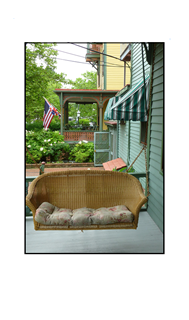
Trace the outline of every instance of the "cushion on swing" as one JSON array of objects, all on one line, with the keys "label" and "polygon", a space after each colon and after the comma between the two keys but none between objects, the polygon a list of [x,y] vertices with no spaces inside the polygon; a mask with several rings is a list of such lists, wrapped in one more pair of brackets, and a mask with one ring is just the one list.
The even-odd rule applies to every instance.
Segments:
[{"label": "cushion on swing", "polygon": [[132,213],[132,212],[129,211],[127,207],[123,205],[118,205],[120,206],[117,206],[106,208],[103,207],[96,210],[90,219],[92,224],[103,224],[103,225],[115,223],[129,223],[133,222],[134,217]]},{"label": "cushion on swing", "polygon": [[94,209],[83,207],[85,208],[82,208],[76,209],[72,211],[73,215],[71,219],[71,224],[74,226],[86,226],[91,225],[90,216],[92,215],[95,210]]},{"label": "cushion on swing", "polygon": [[69,209],[63,208],[59,208],[47,202],[43,202],[36,211],[35,218],[35,220],[39,223],[45,224],[48,225],[62,225],[67,226],[71,224],[71,219],[72,211]]},{"label": "cushion on swing", "polygon": [[36,211],[35,220],[39,223],[47,225],[51,225],[74,226],[88,226],[92,224],[103,225],[117,223],[131,223],[134,218],[133,214],[128,209],[126,206],[122,205],[107,208],[103,207],[98,209],[85,208],[87,207],[72,210],[64,208],[59,208],[47,202],[43,202]]}]

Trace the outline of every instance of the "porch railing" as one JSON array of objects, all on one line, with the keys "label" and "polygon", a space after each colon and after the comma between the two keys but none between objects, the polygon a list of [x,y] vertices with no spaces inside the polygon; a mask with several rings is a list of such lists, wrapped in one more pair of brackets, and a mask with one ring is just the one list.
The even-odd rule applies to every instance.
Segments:
[{"label": "porch railing", "polygon": [[66,142],[73,141],[79,141],[86,140],[92,142],[94,142],[94,132],[96,131],[86,130],[80,130],[76,131],[66,130],[64,132],[63,130],[64,141],[68,141]]},{"label": "porch railing", "polygon": [[[28,192],[29,184],[36,178],[38,177],[36,176],[28,176],[30,177],[26,177],[26,189],[25,193],[27,196]],[[136,177],[138,180],[142,178],[146,177],[146,173],[144,172],[137,172],[139,173],[134,172],[132,173],[128,173]],[[32,216],[32,213],[28,207],[26,205],[26,216]],[[147,206],[147,204],[146,204],[141,208],[141,212],[142,211],[146,210]],[[145,191],[146,193],[146,190]]]}]

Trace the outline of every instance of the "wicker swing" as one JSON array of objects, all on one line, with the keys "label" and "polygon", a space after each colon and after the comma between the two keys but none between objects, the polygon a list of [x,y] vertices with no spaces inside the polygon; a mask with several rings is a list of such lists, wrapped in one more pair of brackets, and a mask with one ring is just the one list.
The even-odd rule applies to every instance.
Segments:
[{"label": "wicker swing", "polygon": [[[137,156],[131,164],[125,173],[120,172],[92,170],[73,170],[45,173],[33,180],[29,188],[29,192],[26,198],[26,204],[31,210],[33,214],[34,230],[90,230],[115,229],[136,229],[138,225],[138,221],[140,209],[147,201],[148,196],[150,195],[149,190],[146,150],[147,145],[146,142]],[[75,210],[79,208],[93,208],[93,210],[103,207],[108,207],[125,206],[130,212],[133,218],[128,222],[115,222],[107,224],[74,225],[72,222],[66,225],[54,224],[55,225],[41,223],[36,220],[36,210],[44,203],[48,203],[56,208],[69,208],[69,210]],[[147,192],[147,196],[144,195],[142,186],[138,179],[127,173],[144,150],[145,154],[146,174]],[[147,136],[149,112],[149,108],[148,107],[147,116],[147,122],[145,140],[147,142]],[[149,107],[151,102],[152,88],[152,81],[151,82],[149,100]],[[154,55],[153,54],[152,73],[152,80],[153,76]]]},{"label": "wicker swing", "polygon": [[[29,188],[29,192],[26,198],[26,205],[32,210],[35,230],[85,230],[118,229],[136,229],[138,224],[138,219],[140,210],[143,204],[147,203],[147,197],[144,195],[142,187],[137,178],[127,173],[109,171],[91,170],[69,170],[67,171],[63,171],[46,173],[39,176],[34,180],[32,182]],[[132,222],[113,223],[105,225],[103,224],[79,225],[46,225],[36,221],[36,212],[42,203],[48,203],[59,208],[68,208],[72,210],[80,208],[91,208],[96,209],[104,207],[126,206],[132,214],[133,220]]]}]

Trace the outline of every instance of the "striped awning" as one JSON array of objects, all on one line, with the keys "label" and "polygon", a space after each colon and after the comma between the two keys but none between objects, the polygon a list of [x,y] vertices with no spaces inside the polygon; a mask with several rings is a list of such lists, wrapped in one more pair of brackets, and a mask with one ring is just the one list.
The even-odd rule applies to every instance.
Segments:
[{"label": "striped awning", "polygon": [[110,99],[106,108],[104,115],[104,120],[121,120],[128,121],[126,120],[141,121],[147,121],[147,112],[149,96],[149,89],[150,77],[148,74],[145,79],[146,97],[146,105],[145,107],[144,90],[144,80],[142,79],[130,90],[123,96],[121,97],[115,97]]}]

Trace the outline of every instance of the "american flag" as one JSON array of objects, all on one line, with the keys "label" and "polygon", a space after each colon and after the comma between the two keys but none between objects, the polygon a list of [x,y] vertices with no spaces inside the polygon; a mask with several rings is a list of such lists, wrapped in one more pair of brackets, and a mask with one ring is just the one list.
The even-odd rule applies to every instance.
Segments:
[{"label": "american flag", "polygon": [[60,119],[61,117],[61,115],[56,108],[47,101],[47,99],[45,99],[45,104],[43,120],[43,125],[45,129],[49,129],[48,128],[54,116],[55,115],[59,116]]}]

